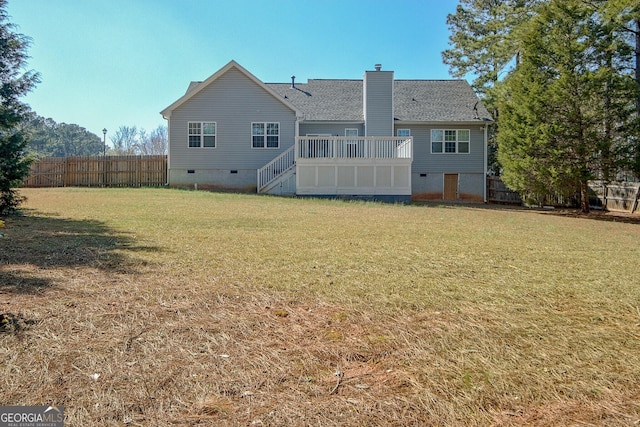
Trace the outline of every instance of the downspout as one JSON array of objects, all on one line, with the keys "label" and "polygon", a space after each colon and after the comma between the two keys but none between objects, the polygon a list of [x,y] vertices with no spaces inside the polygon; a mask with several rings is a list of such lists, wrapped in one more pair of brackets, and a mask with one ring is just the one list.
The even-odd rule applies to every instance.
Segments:
[{"label": "downspout", "polygon": [[296,158],[297,160],[298,150],[297,139],[300,135],[300,131],[299,126],[300,128],[300,123],[303,119],[303,116],[296,114],[295,128],[294,143],[294,162]]},{"label": "downspout", "polygon": [[167,153],[166,182],[165,184],[168,188],[169,184],[170,178],[169,176],[170,168],[171,161],[170,163],[171,144],[170,142],[171,140],[170,117],[170,115],[166,117],[163,114],[163,118],[167,121]]},{"label": "downspout", "polygon": [[487,188],[488,158],[488,125],[485,124],[484,129],[484,176],[483,181],[484,179],[483,193],[484,203],[487,204]]},{"label": "downspout", "polygon": [[299,129],[300,123],[303,119],[303,115],[302,117],[297,111],[296,114],[295,128],[294,145],[294,160],[295,188],[294,192],[297,196],[297,190],[299,186],[299,175],[297,172],[297,160],[299,153],[298,139],[300,131]]}]

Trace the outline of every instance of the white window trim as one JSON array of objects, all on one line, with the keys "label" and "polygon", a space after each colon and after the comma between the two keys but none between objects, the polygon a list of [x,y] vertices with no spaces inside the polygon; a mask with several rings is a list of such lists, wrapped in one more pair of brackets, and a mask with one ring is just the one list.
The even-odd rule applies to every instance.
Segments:
[{"label": "white window trim", "polygon": [[[216,149],[218,145],[217,131],[218,129],[217,122],[213,121],[188,121],[187,126],[187,148],[192,149]],[[204,124],[214,124],[215,129],[215,133],[212,135],[207,134],[207,136],[214,136],[214,147],[204,147]],[[192,136],[199,136],[200,140],[200,145],[196,147],[189,146],[189,138]],[[200,125],[200,133],[196,135],[189,132],[190,125],[196,123]]]},{"label": "white window trim", "polygon": [[[280,135],[281,129],[280,122],[261,122],[257,121],[255,122],[251,122],[251,136],[250,145],[252,149],[262,150],[269,149],[280,149]],[[268,124],[278,124],[278,145],[275,147],[267,147],[267,132]],[[253,128],[254,124],[260,124],[264,125],[264,135],[262,135],[264,138],[264,147],[254,147],[253,140],[254,136],[260,136],[258,135],[254,135]]]},{"label": "white window trim", "polygon": [[408,133],[409,134],[405,136],[411,136],[411,130],[408,128],[398,128],[396,132],[396,136],[400,137],[402,135],[399,135],[400,131],[407,131]]},{"label": "white window trim", "polygon": [[[431,154],[438,154],[449,155],[456,154],[467,155],[471,153],[471,133],[470,129],[449,129],[442,128],[438,129],[430,129],[430,150]],[[456,136],[455,145],[456,147],[455,152],[446,152],[445,147],[446,142],[445,137],[446,131],[456,131]],[[441,131],[443,135],[442,146],[442,151],[436,152],[433,151],[433,131]],[[458,135],[460,131],[464,131],[468,132],[469,136],[469,141],[462,141],[468,143],[468,152],[459,152],[459,144],[460,140]]]},{"label": "white window trim", "polygon": [[[359,132],[358,128],[345,128],[345,136],[359,136]],[[355,131],[355,135],[348,135],[349,130],[350,131]]]}]

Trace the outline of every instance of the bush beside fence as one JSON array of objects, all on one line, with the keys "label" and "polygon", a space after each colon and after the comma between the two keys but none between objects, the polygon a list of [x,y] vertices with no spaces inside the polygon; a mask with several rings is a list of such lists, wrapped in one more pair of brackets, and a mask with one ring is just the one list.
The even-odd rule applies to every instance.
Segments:
[{"label": "bush beside fence", "polygon": [[63,187],[67,186],[90,187],[138,187],[145,186],[154,187],[167,185],[167,155],[153,155],[151,156],[95,156],[51,157],[40,159],[32,164],[29,176],[24,180],[23,187]]}]

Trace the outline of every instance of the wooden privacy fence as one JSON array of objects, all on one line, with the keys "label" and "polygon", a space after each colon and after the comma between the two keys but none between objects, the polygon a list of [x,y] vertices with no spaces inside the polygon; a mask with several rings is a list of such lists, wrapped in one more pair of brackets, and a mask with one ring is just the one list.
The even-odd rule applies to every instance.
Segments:
[{"label": "wooden privacy fence", "polygon": [[131,156],[92,156],[52,157],[44,158],[32,163],[30,173],[23,183],[23,187],[61,187],[68,186],[91,187],[135,187],[148,186],[153,187],[167,185],[167,155]]},{"label": "wooden privacy fence", "polygon": [[603,181],[589,181],[590,194],[590,204],[595,205],[602,206],[608,210],[625,211],[633,213],[639,209],[640,187],[640,182],[612,182],[606,183]]},{"label": "wooden privacy fence", "polygon": [[[624,211],[633,213],[640,210],[640,182],[613,182],[605,183],[604,181],[594,180],[589,182],[589,202],[592,207],[601,208],[613,211]],[[487,176],[487,198],[489,203],[512,204],[521,204],[522,202],[520,195],[506,187],[499,177],[493,176]],[[558,195],[548,194],[542,199],[547,204],[554,206],[566,206],[571,205],[570,200]]]},{"label": "wooden privacy fence", "polygon": [[522,202],[520,195],[516,192],[508,188],[501,180],[498,176],[487,176],[487,199],[488,203],[507,204],[520,205]]}]

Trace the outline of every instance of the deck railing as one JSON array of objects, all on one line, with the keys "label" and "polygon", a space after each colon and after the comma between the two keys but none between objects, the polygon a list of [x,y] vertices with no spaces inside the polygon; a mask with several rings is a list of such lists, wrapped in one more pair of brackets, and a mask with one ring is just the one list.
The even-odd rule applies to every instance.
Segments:
[{"label": "deck railing", "polygon": [[360,137],[321,136],[317,137],[296,137],[296,150],[295,157],[298,159],[317,159],[321,158],[334,159],[338,158],[351,159],[388,159],[401,158],[408,159],[412,158],[412,137]]}]

